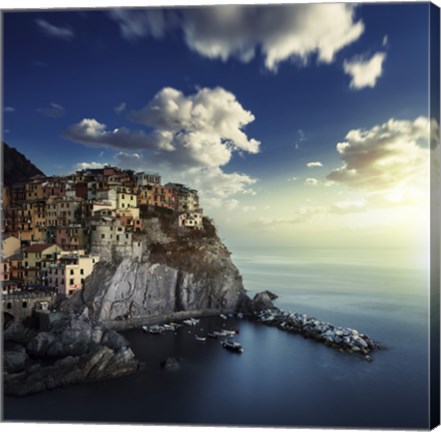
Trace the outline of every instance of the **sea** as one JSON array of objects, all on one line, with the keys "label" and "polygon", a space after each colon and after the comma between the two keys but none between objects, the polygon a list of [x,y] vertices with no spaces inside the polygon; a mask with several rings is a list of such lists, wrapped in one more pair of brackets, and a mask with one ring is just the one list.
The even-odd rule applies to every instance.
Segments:
[{"label": "sea", "polygon": [[[242,319],[214,317],[202,319],[197,327],[183,327],[176,332],[162,335],[149,335],[138,329],[124,332],[135,354],[146,365],[145,369],[133,375],[105,381],[75,385],[21,398],[4,397],[3,420],[69,422],[260,426],[339,428],[428,429],[429,349],[428,336],[429,285],[428,256],[404,249],[362,249],[233,248],[232,258],[242,274],[245,287],[251,297],[259,291],[268,290],[279,296],[275,303],[282,310],[303,313],[332,324],[356,329],[383,345],[385,349],[372,353],[373,361],[369,362],[356,355],[341,353],[314,341]],[[223,349],[218,340],[208,338],[203,342],[195,339],[195,335],[204,336],[209,332],[221,328],[239,329],[240,333],[234,338],[244,346],[244,354],[239,354]],[[166,372],[161,370],[160,362],[171,355],[182,360],[178,369]]]}]

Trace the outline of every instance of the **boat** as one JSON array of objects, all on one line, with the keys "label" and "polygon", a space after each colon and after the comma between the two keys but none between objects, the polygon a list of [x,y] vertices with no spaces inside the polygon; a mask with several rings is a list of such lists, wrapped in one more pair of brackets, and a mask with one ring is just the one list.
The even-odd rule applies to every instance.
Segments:
[{"label": "boat", "polygon": [[148,326],[143,326],[143,330],[149,334],[156,334],[154,335],[162,334],[162,333],[164,330],[165,329],[161,326],[157,325],[152,325],[154,326],[146,327]]},{"label": "boat", "polygon": [[223,314],[218,315],[223,319],[225,319],[226,321],[227,317],[227,316]]},{"label": "boat", "polygon": [[201,337],[197,335],[195,335],[195,339],[199,341],[206,341],[206,337]]},{"label": "boat", "polygon": [[244,350],[240,343],[232,341],[224,340],[221,343],[221,344],[225,349],[238,353],[243,353],[244,351]]},{"label": "boat", "polygon": [[182,322],[186,325],[191,326],[195,326],[199,323],[199,319],[191,318],[186,320],[185,320]]}]

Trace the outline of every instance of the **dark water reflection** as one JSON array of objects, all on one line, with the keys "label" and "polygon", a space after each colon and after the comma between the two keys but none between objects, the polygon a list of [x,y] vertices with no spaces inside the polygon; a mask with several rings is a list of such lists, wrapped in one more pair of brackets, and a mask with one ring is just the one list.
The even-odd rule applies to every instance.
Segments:
[{"label": "dark water reflection", "polygon": [[[313,267],[304,253],[295,259],[287,253],[278,257],[273,251],[271,259],[254,256],[248,251],[235,256],[247,287],[251,292],[263,289],[271,289],[279,294],[278,305],[284,309],[305,313],[335,324],[356,328],[384,344],[388,349],[374,354],[374,362],[369,363],[357,357],[339,353],[315,342],[271,328],[241,320],[203,319],[199,328],[184,327],[177,332],[161,336],[147,335],[138,329],[125,333],[137,357],[146,364],[146,369],[134,375],[108,381],[73,386],[19,399],[7,397],[4,401],[4,419],[45,421],[237,425],[390,428],[427,428],[428,406],[427,275],[424,270],[399,263],[390,265],[383,259],[379,265],[353,257],[346,265],[344,260],[322,263]],[[193,334],[204,334],[223,325],[241,329],[237,339],[245,347],[245,353],[240,355],[224,350],[216,340],[196,341]],[[182,368],[170,373],[162,373],[159,362],[169,356],[182,356]]]}]

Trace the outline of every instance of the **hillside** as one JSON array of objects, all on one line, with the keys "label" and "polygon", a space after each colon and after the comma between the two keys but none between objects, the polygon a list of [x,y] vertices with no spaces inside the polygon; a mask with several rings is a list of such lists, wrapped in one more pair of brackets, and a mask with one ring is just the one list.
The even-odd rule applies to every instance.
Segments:
[{"label": "hillside", "polygon": [[38,175],[44,175],[44,173],[40,170],[21,153],[14,148],[7,145],[6,143],[2,142],[2,152],[3,174],[3,184],[6,186],[10,186],[15,183],[24,182],[33,176]]}]

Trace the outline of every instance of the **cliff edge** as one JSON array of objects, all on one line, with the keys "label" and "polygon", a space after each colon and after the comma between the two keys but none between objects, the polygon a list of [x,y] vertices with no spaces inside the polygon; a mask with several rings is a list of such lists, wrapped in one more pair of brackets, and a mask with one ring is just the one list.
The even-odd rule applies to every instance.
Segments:
[{"label": "cliff edge", "polygon": [[134,235],[131,247],[99,246],[92,248],[92,252],[101,255],[101,261],[95,265],[93,272],[86,280],[84,289],[64,302],[63,309],[80,311],[87,307],[89,315],[93,318],[114,327],[123,328],[133,327],[145,322],[165,320],[171,318],[217,311],[236,311],[247,297],[239,271],[232,262],[229,251],[216,234],[215,227],[209,219],[204,218],[204,230],[183,230],[176,225],[174,212],[156,210],[143,215],[142,231]]}]

